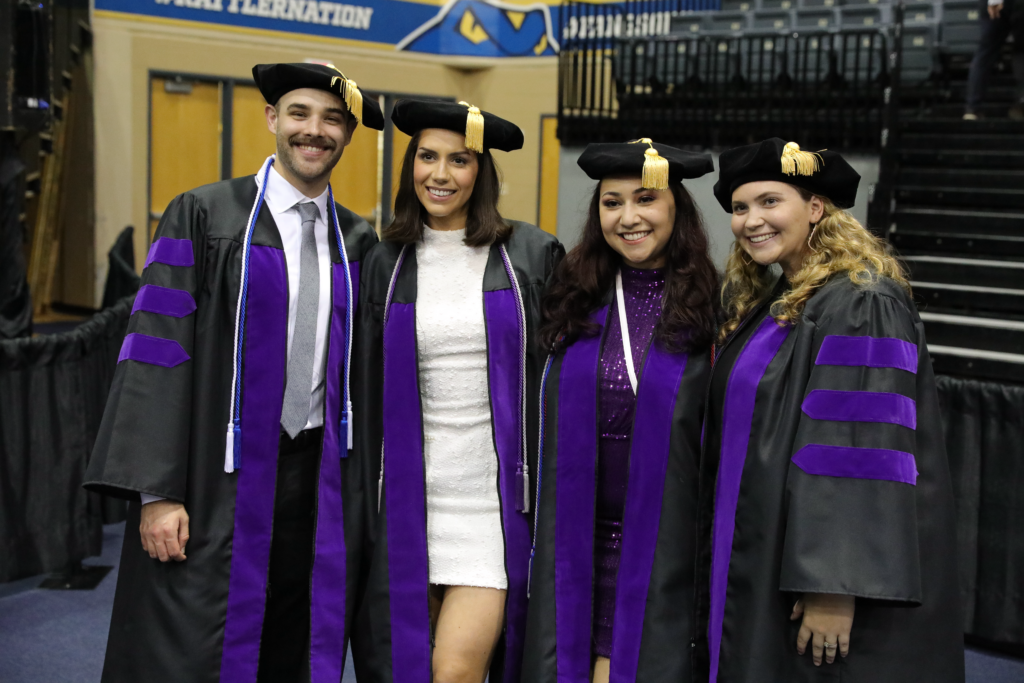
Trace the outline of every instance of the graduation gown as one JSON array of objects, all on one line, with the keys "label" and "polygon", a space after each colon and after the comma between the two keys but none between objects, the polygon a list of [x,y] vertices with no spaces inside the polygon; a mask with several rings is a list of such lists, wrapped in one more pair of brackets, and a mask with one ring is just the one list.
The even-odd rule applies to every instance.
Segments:
[{"label": "graduation gown", "polygon": [[[361,284],[354,384],[363,392],[358,402],[368,408],[356,414],[356,455],[366,460],[367,488],[381,495],[374,504],[375,520],[365,530],[375,546],[358,625],[353,635],[353,654],[359,683],[430,683],[432,650],[429,613],[425,481],[415,322],[417,293],[416,248],[382,241],[364,259]],[[483,280],[483,301],[488,351],[488,379],[494,439],[499,462],[498,487],[505,547],[505,564],[508,583],[504,631],[491,664],[490,682],[519,683],[525,619],[532,497],[529,482],[536,467],[539,380],[545,357],[534,340],[540,321],[540,300],[549,277],[565,251],[554,237],[529,224],[509,220],[514,229],[509,240],[491,246]]]},{"label": "graduation gown", "polygon": [[[236,312],[244,235],[259,188],[252,175],[199,188],[174,198],[163,215],[149,254],[86,478],[87,489],[131,500],[103,677],[103,682],[255,681],[265,602],[287,352],[288,283],[282,241],[269,208],[263,203],[252,236],[242,368],[240,466],[231,475],[225,472],[226,427],[229,421]],[[361,490],[341,425],[346,323],[346,279],[331,220],[329,227],[332,280],[332,303],[326,352],[324,433],[317,489],[317,520],[311,582],[311,681],[340,680],[361,557]],[[190,519],[186,561],[161,563],[148,557],[135,534],[140,518],[139,492],[183,502]],[[371,227],[356,214],[336,206],[355,290],[360,260],[377,238]]]},{"label": "graduation gown", "polygon": [[[705,389],[710,370],[710,354],[669,353],[655,337],[648,348],[639,376],[630,450],[628,484],[623,521],[621,558],[618,569],[611,660],[611,681],[682,683],[691,680],[693,578],[700,437]],[[533,683],[589,683],[592,663],[592,604],[594,592],[594,548],[599,430],[599,393],[601,348],[615,310],[610,291],[606,305],[594,314],[601,330],[594,336],[582,337],[552,358],[545,376],[542,463],[523,674],[523,680]]]},{"label": "graduation gown", "polygon": [[[697,679],[723,683],[764,683],[839,680],[858,683],[959,682],[965,679],[953,501],[934,378],[920,318],[910,297],[894,281],[881,277],[869,286],[854,285],[846,274],[838,274],[809,299],[798,324],[780,328],[767,312],[782,290],[781,285],[726,343],[713,371],[712,385],[725,381],[724,401],[709,404],[706,448],[701,467],[700,536],[703,544],[698,567]],[[815,668],[810,651],[799,657],[795,642],[801,621],[789,619],[795,600],[803,593],[830,593],[857,597],[849,656]]]}]

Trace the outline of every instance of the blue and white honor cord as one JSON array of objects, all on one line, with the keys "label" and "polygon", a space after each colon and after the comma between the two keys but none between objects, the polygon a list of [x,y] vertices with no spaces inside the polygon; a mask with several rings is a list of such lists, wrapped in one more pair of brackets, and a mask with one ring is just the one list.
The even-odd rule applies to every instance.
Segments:
[{"label": "blue and white honor cord", "polygon": [[[224,469],[225,473],[232,473],[241,466],[241,394],[244,335],[252,238],[268,184],[270,170],[275,161],[276,155],[271,155],[266,160],[257,175],[259,191],[253,205],[243,238],[243,254],[235,322],[232,387],[226,438]],[[328,196],[330,212],[346,279],[346,325],[344,367],[343,407],[339,428],[339,447],[341,456],[345,457],[353,445],[352,422],[352,408],[350,392],[350,375],[353,323],[354,318],[351,277],[347,253],[341,232],[332,190],[328,184]]]}]

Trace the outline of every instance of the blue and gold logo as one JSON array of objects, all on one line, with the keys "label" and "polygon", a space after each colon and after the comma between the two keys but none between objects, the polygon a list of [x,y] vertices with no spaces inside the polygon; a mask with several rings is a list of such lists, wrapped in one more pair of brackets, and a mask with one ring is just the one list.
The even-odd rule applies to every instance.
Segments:
[{"label": "blue and gold logo", "polygon": [[549,7],[544,4],[516,5],[494,0],[449,0],[434,17],[414,30],[396,45],[396,49],[482,57],[537,56],[555,55],[558,51],[558,43],[555,36]]}]

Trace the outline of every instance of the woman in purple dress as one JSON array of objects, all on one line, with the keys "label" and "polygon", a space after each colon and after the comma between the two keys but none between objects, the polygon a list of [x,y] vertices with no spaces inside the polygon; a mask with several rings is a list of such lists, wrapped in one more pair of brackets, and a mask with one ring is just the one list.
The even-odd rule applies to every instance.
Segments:
[{"label": "woman in purple dress", "polygon": [[551,352],[544,374],[540,463],[523,678],[534,683],[629,681],[690,681],[695,516],[702,408],[710,366],[710,349],[715,329],[716,275],[700,213],[681,181],[713,171],[711,156],[680,151],[645,139],[632,143],[589,145],[577,163],[597,183],[581,241],[558,266],[543,304],[544,321],[538,337]]}]

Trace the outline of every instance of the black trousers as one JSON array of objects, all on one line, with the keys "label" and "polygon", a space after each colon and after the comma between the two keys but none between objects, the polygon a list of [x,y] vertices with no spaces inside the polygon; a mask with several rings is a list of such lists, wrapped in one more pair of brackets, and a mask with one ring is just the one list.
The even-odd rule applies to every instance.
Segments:
[{"label": "black trousers", "polygon": [[981,25],[981,35],[978,49],[971,62],[968,79],[967,108],[971,109],[982,103],[993,66],[998,58],[1000,50],[1010,35],[1014,35],[1014,45],[1012,57],[1012,68],[1017,84],[1017,101],[1024,99],[1024,0],[1005,0],[1000,16],[994,20],[989,17],[986,6],[979,11],[979,21]]},{"label": "black trousers", "polygon": [[308,683],[310,679],[309,654],[310,610],[310,579],[313,555],[317,477],[323,428],[302,431],[294,440],[282,433],[279,450],[266,606],[262,631],[257,683]]}]

